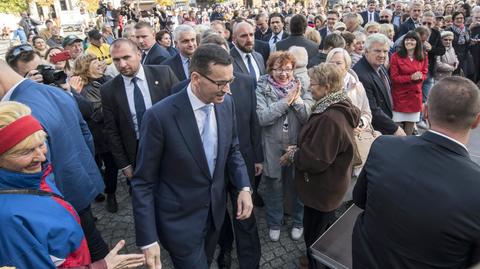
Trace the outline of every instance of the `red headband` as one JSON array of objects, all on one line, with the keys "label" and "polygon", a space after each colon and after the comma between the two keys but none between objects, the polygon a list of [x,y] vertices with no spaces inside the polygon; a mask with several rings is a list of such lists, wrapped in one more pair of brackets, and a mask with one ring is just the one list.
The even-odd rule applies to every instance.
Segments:
[{"label": "red headband", "polygon": [[0,129],[0,155],[5,153],[23,140],[32,134],[38,131],[43,129],[39,122],[31,115],[26,116],[22,117],[4,127],[5,128]]}]

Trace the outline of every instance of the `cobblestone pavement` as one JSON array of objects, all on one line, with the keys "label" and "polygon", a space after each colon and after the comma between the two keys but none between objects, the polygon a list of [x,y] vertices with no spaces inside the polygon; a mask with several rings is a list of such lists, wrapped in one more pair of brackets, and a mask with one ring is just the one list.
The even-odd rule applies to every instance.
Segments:
[{"label": "cobblestone pavement", "polygon": [[[117,193],[117,200],[119,204],[119,211],[114,214],[110,213],[105,210],[105,202],[93,204],[93,208],[94,214],[98,219],[96,223],[106,242],[112,247],[121,239],[126,239],[126,245],[124,249],[124,253],[140,252],[135,244],[134,220],[133,222],[131,200],[126,187],[125,179],[119,177],[119,181]],[[280,240],[277,242],[271,242],[268,237],[268,229],[266,223],[265,210],[257,207],[254,211],[257,221],[262,251],[262,255],[260,263],[260,268],[265,269],[275,268],[276,269],[290,269],[299,267],[298,257],[302,256],[305,250],[304,241],[293,241],[290,237],[290,231],[289,227],[290,219],[286,217],[286,224],[282,228]],[[174,268],[166,251],[162,249],[161,255],[162,259],[162,269],[169,269]],[[232,268],[238,268],[238,262],[235,250],[232,253]],[[211,267],[213,269],[218,268],[214,261]],[[218,248],[216,254],[218,256]]]}]

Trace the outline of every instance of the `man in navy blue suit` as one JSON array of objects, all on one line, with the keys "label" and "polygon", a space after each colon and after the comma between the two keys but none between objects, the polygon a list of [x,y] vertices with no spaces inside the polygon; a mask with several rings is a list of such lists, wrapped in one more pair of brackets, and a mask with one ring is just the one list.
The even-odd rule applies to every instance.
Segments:
[{"label": "man in navy blue suit", "polygon": [[191,60],[191,81],[184,90],[165,99],[155,105],[145,113],[142,122],[135,174],[132,181],[133,197],[133,207],[136,229],[137,245],[141,247],[146,257],[148,268],[153,269],[161,265],[159,241],[169,253],[176,268],[194,268],[207,269],[212,259],[219,232],[223,223],[226,206],[226,185],[225,174],[228,173],[231,182],[239,192],[237,202],[237,219],[245,219],[250,216],[253,208],[249,178],[245,163],[240,151],[235,122],[235,110],[232,99],[229,94],[229,85],[233,79],[233,60],[228,53],[218,45],[208,44],[197,48]]},{"label": "man in navy blue suit", "polygon": [[142,56],[141,63],[144,65],[159,65],[165,60],[170,57],[170,53],[164,48],[157,43],[155,39],[155,32],[153,28],[148,23],[144,22],[140,22],[135,25],[135,34],[136,42],[138,46],[142,51]]},{"label": "man in navy blue suit", "polygon": [[376,10],[376,8],[378,4],[376,0],[369,0],[368,3],[367,10],[364,11],[359,14],[362,16],[363,22],[362,26],[364,26],[369,22],[378,22],[380,18],[379,19],[379,14]]},{"label": "man in navy blue suit", "polygon": [[480,187],[480,166],[471,160],[467,147],[471,131],[480,124],[480,99],[478,87],[468,79],[460,77],[448,77],[438,82],[431,90],[423,114],[432,128],[420,136],[397,137],[389,136],[380,136],[372,145],[368,159],[356,183],[353,195],[353,199],[356,205],[365,210],[357,219],[353,232],[352,241],[353,268],[364,269],[456,268],[470,268],[480,261],[480,197],[477,192]]},{"label": "man in navy blue suit", "polygon": [[195,30],[189,25],[180,25],[175,28],[173,35],[175,40],[175,46],[179,51],[176,55],[169,58],[162,62],[162,65],[168,65],[176,75],[179,81],[183,81],[189,78],[189,70],[190,60],[194,52],[197,47],[197,43]]}]

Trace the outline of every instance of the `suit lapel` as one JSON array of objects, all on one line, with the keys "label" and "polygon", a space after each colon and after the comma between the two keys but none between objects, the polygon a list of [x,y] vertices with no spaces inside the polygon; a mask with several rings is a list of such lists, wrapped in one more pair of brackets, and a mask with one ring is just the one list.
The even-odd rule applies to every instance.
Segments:
[{"label": "suit lapel", "polygon": [[134,126],[130,109],[127,96],[126,94],[125,85],[123,78],[120,74],[115,78],[116,80],[114,84],[115,88],[115,89],[119,89],[118,91],[114,90],[115,94],[113,95],[116,96],[120,109],[125,113],[129,126],[134,130]]},{"label": "suit lapel", "polygon": [[264,63],[262,59],[264,58],[262,57],[258,53],[252,52],[252,54],[257,64],[257,65],[259,68],[260,75],[266,74],[265,73],[265,68]]},{"label": "suit lapel", "polygon": [[181,81],[187,79],[186,75],[185,74],[185,70],[184,72],[183,66],[182,59],[179,53],[175,56],[175,57],[173,66],[174,65],[176,70],[173,70],[177,76],[180,82]]},{"label": "suit lapel", "polygon": [[[174,116],[178,127],[187,146],[190,152],[195,160],[197,164],[207,177],[211,178],[201,139],[198,128],[195,116],[191,105],[188,96],[187,90],[183,89],[177,96],[175,103],[175,105],[178,109]],[[217,127],[218,125],[218,117],[217,119]]]},{"label": "suit lapel", "polygon": [[155,76],[149,66],[143,66],[149,90],[150,96],[152,101],[152,105],[153,105],[157,102],[158,102],[161,97],[160,95],[160,91],[159,86],[160,88],[159,82],[155,77]]},{"label": "suit lapel", "polygon": [[246,66],[245,65],[240,55],[235,47],[234,46],[231,50],[231,54],[234,59],[235,64],[237,64],[242,72],[243,73],[249,73]]},{"label": "suit lapel", "polygon": [[[377,86],[379,88],[382,95],[386,102],[385,102],[390,110],[391,111],[392,110],[391,105],[392,105],[388,94],[387,91],[388,90],[385,85],[382,79],[378,74],[376,70],[374,70],[366,60],[367,59],[363,58],[364,61],[366,66],[367,66],[372,70],[371,75],[373,81]],[[388,78],[388,76],[386,76],[387,78],[387,83],[389,83]]]}]

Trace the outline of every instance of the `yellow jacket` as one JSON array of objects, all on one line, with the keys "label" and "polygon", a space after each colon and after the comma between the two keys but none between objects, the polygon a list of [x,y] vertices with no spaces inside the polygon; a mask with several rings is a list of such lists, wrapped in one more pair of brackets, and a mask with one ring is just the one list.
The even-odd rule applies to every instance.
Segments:
[{"label": "yellow jacket", "polygon": [[99,47],[98,47],[92,44],[90,44],[86,51],[86,53],[94,54],[100,62],[101,61],[105,61],[106,64],[109,65],[113,62],[112,61],[111,56],[109,50],[110,46],[108,44],[104,43]]}]

